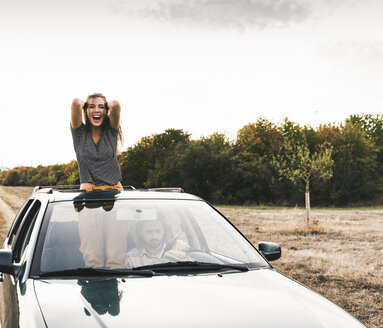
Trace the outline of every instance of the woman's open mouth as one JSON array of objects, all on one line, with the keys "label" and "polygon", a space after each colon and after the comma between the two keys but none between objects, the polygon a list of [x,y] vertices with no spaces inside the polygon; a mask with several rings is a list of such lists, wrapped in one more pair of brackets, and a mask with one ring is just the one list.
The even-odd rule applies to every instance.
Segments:
[{"label": "woman's open mouth", "polygon": [[92,118],[94,122],[94,123],[98,124],[96,123],[101,123],[101,116],[99,115],[96,115],[92,116]]}]

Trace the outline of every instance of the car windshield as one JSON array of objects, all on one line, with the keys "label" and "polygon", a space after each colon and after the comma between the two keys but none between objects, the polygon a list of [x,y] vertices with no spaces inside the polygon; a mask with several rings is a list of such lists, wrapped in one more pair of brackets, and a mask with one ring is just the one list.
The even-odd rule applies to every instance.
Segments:
[{"label": "car windshield", "polygon": [[[223,268],[234,270],[239,266],[242,272],[244,266],[250,268],[268,265],[249,242],[222,216],[204,201],[194,200],[170,200],[166,199],[154,200],[83,201],[59,202],[50,204],[46,213],[39,239],[32,268],[36,276],[54,272],[77,272],[82,269],[86,272],[91,268],[120,272],[125,269],[129,272],[159,268],[163,270],[175,270],[179,267],[197,270],[216,270]],[[204,266],[194,265],[202,262]],[[214,264],[206,267],[205,263]]]}]

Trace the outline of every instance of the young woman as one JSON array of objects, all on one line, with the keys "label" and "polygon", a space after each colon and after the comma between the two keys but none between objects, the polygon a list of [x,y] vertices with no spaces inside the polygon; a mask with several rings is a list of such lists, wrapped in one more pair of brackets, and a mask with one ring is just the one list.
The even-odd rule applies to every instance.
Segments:
[{"label": "young woman", "polygon": [[[121,141],[120,114],[120,106],[119,102],[115,100],[107,102],[105,96],[100,93],[95,93],[88,96],[85,102],[77,98],[73,100],[71,108],[71,129],[73,141],[80,173],[80,189],[86,190],[101,189],[110,189],[112,188],[122,190],[121,179],[121,173],[117,158],[117,144],[119,137]],[[83,122],[83,115],[85,119],[85,125]]]},{"label": "young woman", "polygon": [[[121,136],[120,119],[120,105],[118,101],[107,102],[105,96],[99,93],[95,93],[88,96],[85,102],[77,98],[73,100],[71,108],[71,129],[80,175],[81,190],[91,191],[97,189],[115,189],[122,190],[120,169],[117,159],[117,146],[118,140]],[[79,210],[79,233],[81,242],[80,247],[86,267],[107,268],[125,268],[124,257],[126,253],[126,242],[124,242],[125,226],[115,218],[115,214],[111,211],[96,209]],[[85,119],[85,125],[83,121],[83,115]]]}]

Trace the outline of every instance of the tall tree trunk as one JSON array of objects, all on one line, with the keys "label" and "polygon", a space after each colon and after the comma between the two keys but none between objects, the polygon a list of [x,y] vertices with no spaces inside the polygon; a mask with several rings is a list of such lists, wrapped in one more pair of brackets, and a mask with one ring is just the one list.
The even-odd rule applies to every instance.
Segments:
[{"label": "tall tree trunk", "polygon": [[310,221],[310,201],[309,184],[309,180],[307,180],[306,183],[305,201],[306,213],[307,225],[309,225]]}]

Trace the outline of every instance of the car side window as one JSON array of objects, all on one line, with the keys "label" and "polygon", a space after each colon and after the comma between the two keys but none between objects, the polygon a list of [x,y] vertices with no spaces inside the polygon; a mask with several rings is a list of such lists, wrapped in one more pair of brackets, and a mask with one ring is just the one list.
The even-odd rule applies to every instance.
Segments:
[{"label": "car side window", "polygon": [[19,211],[11,227],[7,236],[8,240],[7,241],[7,246],[12,247],[14,242],[14,238],[18,232],[22,222],[26,214],[30,208],[34,200],[33,199],[29,199],[28,201],[24,203],[24,204]]},{"label": "car side window", "polygon": [[35,221],[38,215],[39,211],[41,207],[41,201],[36,200],[30,208],[24,217],[16,234],[14,243],[12,245],[13,257],[13,261],[18,262],[20,261],[23,253],[25,249],[29,242],[30,237],[34,226]]}]

